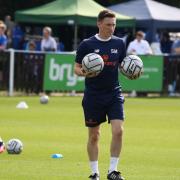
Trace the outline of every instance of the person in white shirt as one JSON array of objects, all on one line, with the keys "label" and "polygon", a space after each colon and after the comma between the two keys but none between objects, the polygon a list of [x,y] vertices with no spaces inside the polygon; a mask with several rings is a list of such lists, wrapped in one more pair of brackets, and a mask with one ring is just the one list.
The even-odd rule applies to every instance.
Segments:
[{"label": "person in white shirt", "polygon": [[130,43],[127,49],[127,54],[143,55],[148,55],[152,54],[152,50],[149,44],[145,39],[144,41],[144,33],[142,31],[138,31],[136,34],[136,39],[135,39],[131,42]]},{"label": "person in white shirt", "polygon": [[43,30],[43,38],[41,42],[41,50],[44,51],[57,51],[57,44],[55,40],[51,35],[52,33],[52,29],[49,27],[44,27]]}]

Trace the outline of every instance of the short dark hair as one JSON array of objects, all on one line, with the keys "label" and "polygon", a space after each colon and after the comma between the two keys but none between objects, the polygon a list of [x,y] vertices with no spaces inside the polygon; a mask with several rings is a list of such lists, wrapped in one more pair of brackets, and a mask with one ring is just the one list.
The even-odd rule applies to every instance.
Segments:
[{"label": "short dark hair", "polygon": [[103,19],[107,17],[111,18],[115,18],[116,17],[115,13],[109,10],[104,10],[100,11],[100,13],[98,15],[97,21],[98,19],[98,21],[102,21]]}]

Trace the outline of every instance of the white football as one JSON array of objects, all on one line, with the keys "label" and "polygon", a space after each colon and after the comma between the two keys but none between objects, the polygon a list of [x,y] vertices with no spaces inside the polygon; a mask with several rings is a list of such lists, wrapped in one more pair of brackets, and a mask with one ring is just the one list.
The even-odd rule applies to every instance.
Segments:
[{"label": "white football", "polygon": [[43,104],[47,104],[49,101],[49,97],[46,95],[42,95],[40,98],[40,103]]},{"label": "white football", "polygon": [[20,154],[21,153],[23,149],[23,145],[21,141],[18,139],[11,139],[7,142],[6,147],[6,149],[9,154]]},{"label": "white football", "polygon": [[90,53],[88,54],[83,58],[82,63],[82,67],[85,72],[95,72],[97,76],[103,69],[104,67],[104,62],[102,58],[99,54],[95,53]]},{"label": "white football", "polygon": [[120,70],[126,77],[131,78],[135,76],[140,77],[141,73],[142,75],[143,69],[143,63],[141,59],[141,58],[136,55],[129,55],[125,57],[121,63],[120,68]]}]

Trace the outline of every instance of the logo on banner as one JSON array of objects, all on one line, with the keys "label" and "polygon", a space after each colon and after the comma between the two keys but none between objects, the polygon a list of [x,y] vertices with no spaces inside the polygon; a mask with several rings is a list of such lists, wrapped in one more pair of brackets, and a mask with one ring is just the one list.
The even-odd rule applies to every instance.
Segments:
[{"label": "logo on banner", "polygon": [[79,77],[73,73],[73,69],[72,64],[65,64],[67,63],[62,64],[56,63],[56,61],[53,57],[51,60],[50,58],[49,74],[49,79],[52,81],[64,81],[65,78],[67,80],[66,83],[67,86],[74,86],[76,85],[78,81],[83,81],[84,79],[84,77]]}]

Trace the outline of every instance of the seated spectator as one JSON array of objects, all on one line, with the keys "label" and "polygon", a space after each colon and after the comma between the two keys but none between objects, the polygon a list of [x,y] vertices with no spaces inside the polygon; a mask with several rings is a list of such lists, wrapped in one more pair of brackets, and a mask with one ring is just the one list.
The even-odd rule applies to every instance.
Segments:
[{"label": "seated spectator", "polygon": [[160,44],[162,53],[169,53],[167,54],[171,53],[172,43],[173,43],[170,39],[169,33],[167,32],[162,34]]},{"label": "seated spectator", "polygon": [[142,31],[138,31],[136,34],[136,38],[131,42],[130,43],[127,49],[127,54],[145,55],[149,55],[152,54],[152,50],[149,44],[145,39],[144,41],[144,33]]},{"label": "seated spectator", "polygon": [[49,27],[44,27],[43,32],[43,38],[41,42],[41,50],[44,51],[57,51],[57,44],[54,38],[51,36],[52,32],[51,28]]},{"label": "seated spectator", "polygon": [[6,49],[7,43],[7,38],[5,34],[6,29],[6,25],[4,23],[0,23],[0,50],[2,50]]}]

